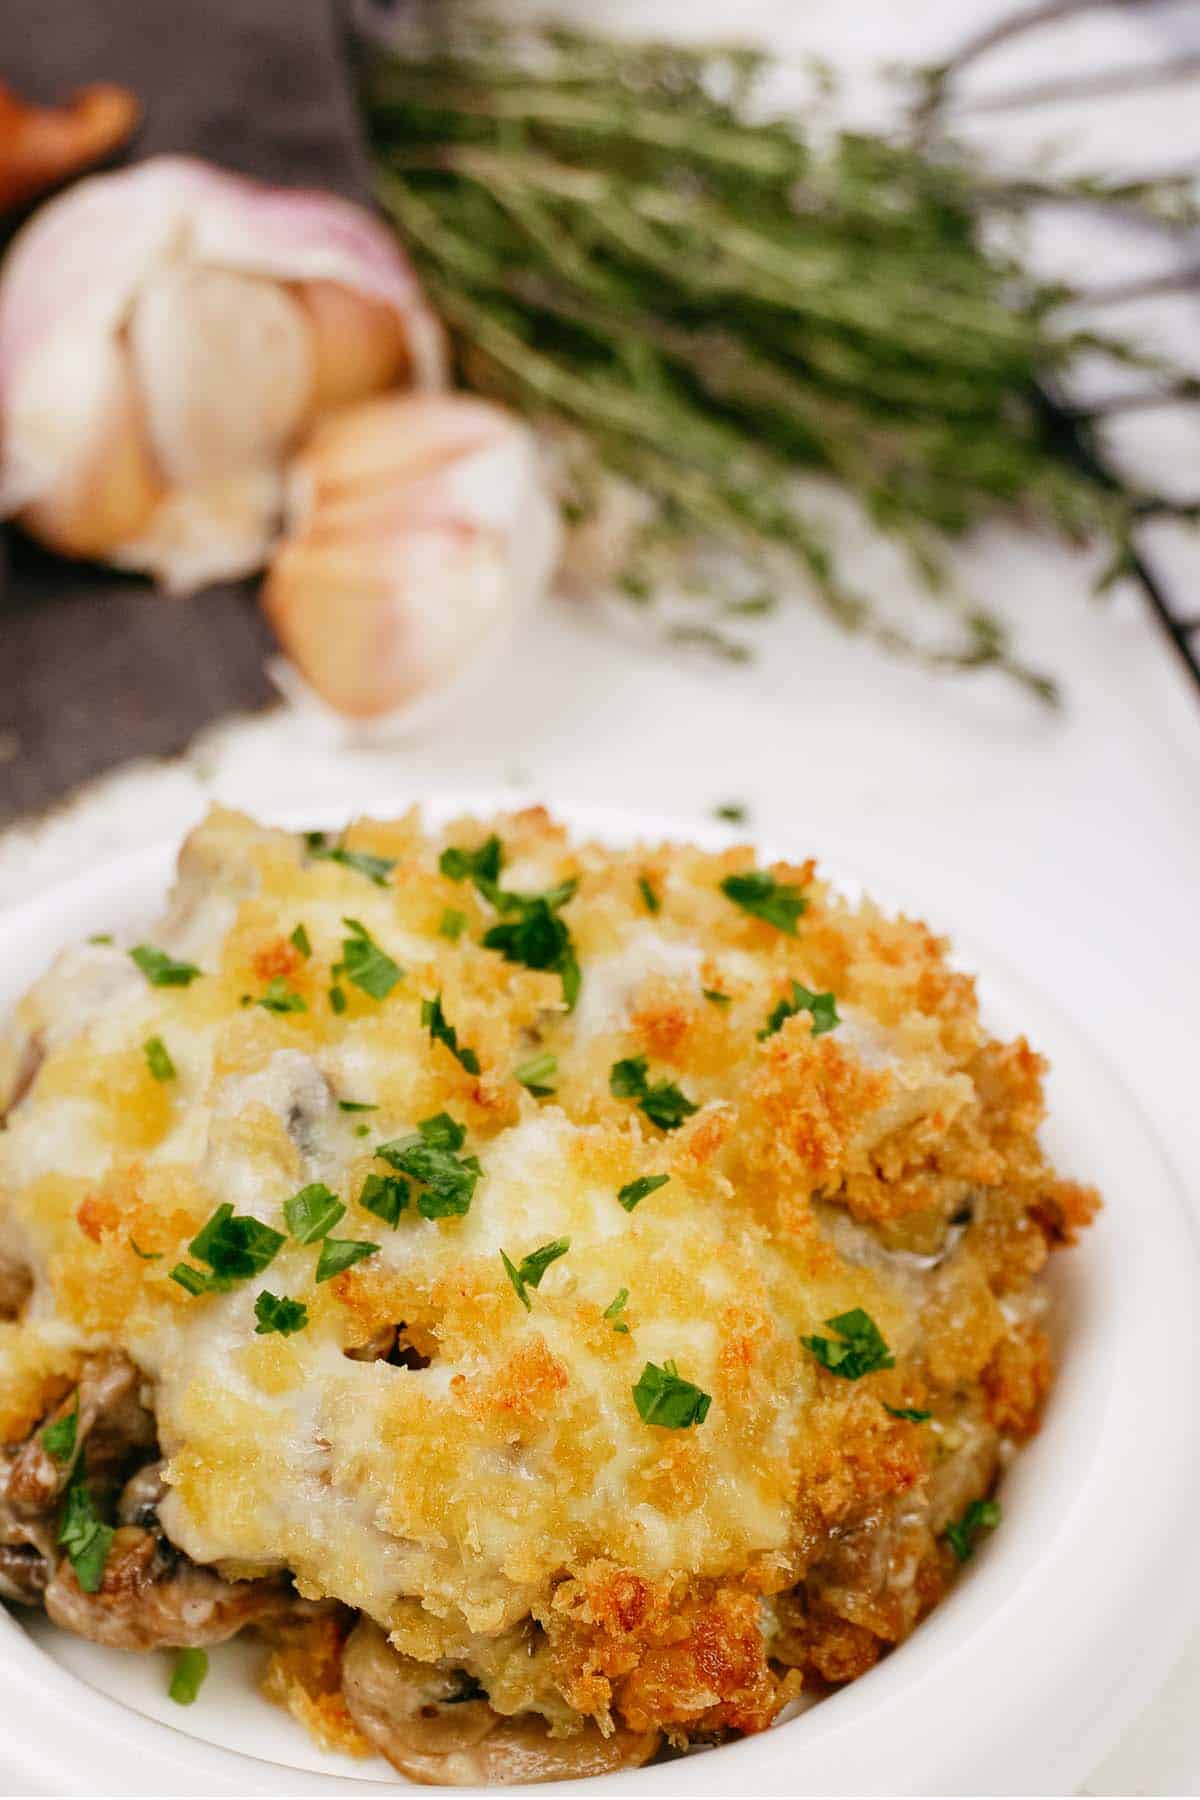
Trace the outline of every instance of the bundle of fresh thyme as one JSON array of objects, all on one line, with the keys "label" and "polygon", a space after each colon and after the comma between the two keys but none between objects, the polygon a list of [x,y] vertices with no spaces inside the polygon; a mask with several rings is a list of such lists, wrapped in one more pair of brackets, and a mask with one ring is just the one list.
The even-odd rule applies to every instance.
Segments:
[{"label": "bundle of fresh thyme", "polygon": [[[570,434],[573,514],[595,493],[588,458],[653,498],[655,518],[631,550],[625,589],[643,594],[662,546],[731,550],[773,584],[788,563],[841,623],[937,664],[1003,667],[1051,698],[1054,685],[1013,658],[998,622],[959,599],[952,604],[953,641],[920,646],[843,584],[829,543],[796,495],[796,471],[818,472],[850,489],[874,525],[904,543],[932,594],[946,595],[942,549],[1001,511],[1053,526],[1075,539],[1101,534],[1122,560],[1132,519],[1149,502],[1080,453],[1087,436],[1046,398],[1085,353],[1144,363],[1128,346],[1053,322],[1067,293],[1040,283],[982,227],[1047,196],[1044,186],[994,183],[951,151],[843,131],[810,145],[793,119],[759,117],[752,96],[759,60],[749,53],[615,42],[565,31],[518,37],[477,25],[469,39],[392,52],[367,68],[363,92],[383,201],[457,339],[467,381]],[[1146,196],[1092,185],[1082,197],[1136,206]],[[770,604],[744,592],[741,612]]]}]

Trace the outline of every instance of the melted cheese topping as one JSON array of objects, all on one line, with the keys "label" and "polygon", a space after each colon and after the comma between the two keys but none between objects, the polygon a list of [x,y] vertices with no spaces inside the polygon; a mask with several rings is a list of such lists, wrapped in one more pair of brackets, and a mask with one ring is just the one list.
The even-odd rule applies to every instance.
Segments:
[{"label": "melted cheese topping", "polygon": [[[578,880],[564,911],[583,973],[580,1000],[568,1013],[557,974],[512,965],[480,942],[496,915],[486,898],[438,872],[441,847],[479,845],[492,827],[468,819],[431,838],[416,818],[356,824],[345,841],[396,862],[383,887],[235,814],[217,813],[188,841],[168,914],[151,941],[204,970],[189,987],[153,987],[118,946],[68,950],[18,1010],[0,1076],[41,1060],[0,1141],[5,1240],[33,1265],[35,1291],[21,1325],[0,1328],[0,1436],[28,1430],[31,1388],[86,1347],[120,1345],[152,1378],[170,1488],[163,1523],[185,1552],[242,1574],[289,1568],[306,1595],[332,1595],[375,1616],[414,1655],[449,1653],[534,1615],[544,1621],[601,1560],[646,1583],[741,1583],[756,1593],[795,1583],[822,1542],[881,1495],[927,1490],[966,1413],[983,1429],[989,1378],[1011,1326],[995,1295],[1019,1288],[1038,1265],[1029,1218],[1063,1199],[1036,1146],[1040,1064],[1024,1046],[995,1046],[979,1027],[971,982],[946,967],[944,945],[919,924],[840,902],[807,865],[774,869],[810,902],[795,937],[744,913],[719,890],[725,875],[754,866],[751,851],[576,846],[538,811],[496,821],[514,890]],[[334,1188],[348,1209],[333,1235],[375,1242],[377,1253],[319,1286],[316,1248],[288,1240],[262,1276],[197,1299],[169,1278],[192,1237],[221,1202],[283,1231],[286,1199],[314,1180]],[[411,1203],[393,1229],[359,1205],[375,1147],[444,1110],[462,1123],[483,1170],[466,1216],[426,1221]],[[896,1367],[851,1384],[825,1372],[800,1340],[860,1306],[885,1336]],[[713,1398],[705,1423],[676,1431],[643,1423],[631,1391],[646,1363],[668,1362]],[[671,1133],[609,1090],[611,1064],[641,1054],[699,1108]],[[337,976],[348,918],[360,921],[405,973],[383,1001]],[[807,1013],[758,1036],[793,980],[836,993],[842,1024],[814,1038]],[[562,1236],[571,1242],[523,1307],[501,1264]],[[254,1299],[264,1289],[305,1302],[310,1323],[289,1337],[255,1333]],[[399,1324],[425,1366],[356,1360],[345,1353]],[[421,1001],[438,994],[477,1075],[421,1024]],[[543,1051],[558,1059],[552,1096],[531,1097],[513,1071]],[[884,1402],[940,1408],[947,1441],[885,1412]],[[304,1012],[274,1013],[252,1003],[277,975],[305,1000]],[[628,1214],[616,1191],[640,1174],[671,1178]],[[155,1081],[143,1045],[161,1036],[178,1074]],[[457,941],[438,933],[447,907],[469,919]],[[650,916],[638,888],[645,874],[663,902]],[[625,1287],[624,1333],[604,1314]],[[290,942],[301,923],[313,948],[307,959]],[[327,997],[336,978],[348,997],[340,1015]],[[593,1704],[562,1675],[572,1706]]]}]

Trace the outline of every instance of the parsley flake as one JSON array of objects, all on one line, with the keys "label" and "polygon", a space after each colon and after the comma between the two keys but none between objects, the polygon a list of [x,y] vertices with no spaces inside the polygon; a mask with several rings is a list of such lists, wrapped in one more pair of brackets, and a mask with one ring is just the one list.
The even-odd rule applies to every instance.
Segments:
[{"label": "parsley flake", "polygon": [[421,1020],[423,1025],[428,1028],[432,1042],[442,1042],[464,1069],[474,1075],[480,1075],[480,1066],[477,1054],[471,1048],[459,1046],[456,1028],[450,1025],[445,1016],[442,1006],[441,993],[432,1000],[421,1000]]},{"label": "parsley flake", "polygon": [[312,954],[311,940],[302,921],[293,929],[289,940],[305,960],[310,958]]},{"label": "parsley flake", "polygon": [[48,1454],[58,1463],[68,1463],[75,1452],[79,1414],[78,1394],[76,1395],[72,1411],[54,1421],[41,1431],[41,1441]]},{"label": "parsley flake", "polygon": [[267,1290],[263,1290],[256,1298],[254,1310],[257,1322],[255,1329],[256,1335],[280,1334],[286,1337],[305,1328],[308,1322],[307,1308],[305,1304],[285,1296],[279,1298]]},{"label": "parsley flake", "polygon": [[815,1335],[802,1337],[801,1342],[828,1371],[849,1380],[856,1380],[872,1372],[893,1367],[894,1359],[876,1324],[862,1308],[855,1308],[825,1321],[826,1326],[838,1334],[836,1339]]},{"label": "parsley flake", "polygon": [[179,1651],[176,1657],[168,1689],[169,1696],[176,1704],[189,1705],[195,1701],[208,1672],[209,1662],[207,1653],[203,1648],[187,1647]]},{"label": "parsley flake", "polygon": [[331,1009],[334,1013],[339,1015],[345,1012],[347,1003],[345,994],[341,986],[336,983],[330,987],[328,995]]},{"label": "parsley flake", "polygon": [[732,996],[715,989],[703,988],[702,993],[704,998],[710,1002],[722,1007],[728,1007],[732,1002]]},{"label": "parsley flake", "polygon": [[131,1235],[128,1241],[130,1247],[138,1258],[144,1261],[154,1261],[161,1260],[164,1253],[143,1250]]},{"label": "parsley flake", "polygon": [[910,1407],[895,1408],[885,1402],[884,1406],[887,1413],[895,1419],[916,1423],[926,1422],[933,1417],[931,1411]]},{"label": "parsley flake", "polygon": [[959,1520],[945,1526],[944,1535],[960,1565],[966,1563],[973,1554],[980,1537],[996,1528],[1002,1518],[1000,1504],[993,1500],[975,1499],[969,1503]]},{"label": "parsley flake", "polygon": [[207,1272],[180,1262],[171,1272],[171,1278],[193,1295],[227,1291],[235,1283],[260,1273],[272,1261],[284,1241],[284,1235],[248,1215],[235,1215],[232,1203],[223,1203],[188,1246],[190,1253],[199,1261],[208,1265]]},{"label": "parsley flake", "polygon": [[689,1381],[680,1377],[674,1360],[668,1360],[660,1367],[648,1361],[632,1391],[638,1412],[644,1422],[680,1430],[705,1421],[711,1405],[711,1396]]},{"label": "parsley flake", "polygon": [[262,995],[253,997],[253,1003],[273,1013],[280,1014],[307,1012],[308,1008],[305,999],[291,987],[284,977],[278,975],[270,978]]},{"label": "parsley flake", "polygon": [[129,952],[130,957],[152,985],[166,987],[186,987],[203,973],[195,964],[174,960],[168,953],[147,944],[142,944],[132,948]]},{"label": "parsley flake", "polygon": [[552,1263],[567,1253],[570,1247],[570,1238],[560,1238],[545,1244],[522,1258],[519,1265],[514,1265],[504,1251],[500,1251],[501,1260],[519,1300],[528,1312],[532,1308],[527,1289],[539,1287],[541,1280],[547,1269]]},{"label": "parsley flake", "polygon": [[831,992],[819,993],[812,991],[793,979],[791,983],[793,997],[780,999],[768,1016],[766,1024],[756,1035],[762,1041],[776,1034],[788,1018],[807,1011],[812,1019],[811,1036],[815,1037],[834,1029],[840,1023],[835,996]]},{"label": "parsley flake", "polygon": [[486,897],[492,898],[502,866],[502,849],[499,837],[492,834],[483,845],[474,850],[450,846],[440,854],[439,867],[442,874],[457,883],[469,878]]},{"label": "parsley flake", "polygon": [[610,1070],[610,1092],[617,1098],[633,1098],[647,1117],[664,1131],[672,1131],[682,1125],[685,1119],[699,1111],[698,1105],[690,1100],[677,1085],[665,1079],[653,1084],[649,1083],[647,1057],[619,1059]]},{"label": "parsley flake", "polygon": [[465,1139],[465,1128],[444,1112],[420,1123],[416,1135],[378,1145],[374,1154],[421,1185],[417,1197],[417,1209],[423,1218],[433,1219],[464,1215],[468,1211],[481,1171],[477,1158],[458,1156]]},{"label": "parsley flake", "polygon": [[396,859],[383,857],[362,851],[347,849],[341,844],[329,845],[325,832],[311,831],[305,833],[305,843],[310,860],[328,860],[362,875],[380,888],[388,885],[387,877],[396,865]]},{"label": "parsley flake", "polygon": [[64,1547],[81,1589],[90,1594],[98,1593],[115,1531],[99,1516],[81,1464],[67,1488],[65,1504],[57,1541]]},{"label": "parsley flake", "polygon": [[92,945],[103,946],[110,946],[114,944],[114,938],[112,934],[108,933],[97,933],[89,936],[87,942]]},{"label": "parsley flake", "polygon": [[[383,1000],[402,978],[403,970],[372,938],[366,928],[357,920],[347,917],[342,921],[353,935],[342,942],[342,961],[335,967],[334,974],[341,974],[375,1000]],[[334,1001],[333,992],[341,990],[331,990],[331,1002],[337,1012],[344,1009]]]},{"label": "parsley flake", "polygon": [[557,1071],[557,1057],[548,1053],[543,1053],[528,1059],[513,1070],[514,1077],[532,1096],[541,1097],[555,1093],[554,1087],[547,1084]]},{"label": "parsley flake", "polygon": [[729,802],[716,805],[713,809],[714,817],[726,823],[738,825],[746,823],[749,817],[749,809],[744,803],[736,802]]},{"label": "parsley flake", "polygon": [[613,1331],[620,1334],[629,1335],[630,1326],[621,1317],[629,1297],[629,1290],[622,1286],[601,1316],[606,1320],[611,1322]]},{"label": "parsley flake", "polygon": [[326,1236],[345,1214],[346,1207],[329,1188],[321,1183],[312,1183],[300,1190],[285,1203],[284,1213],[290,1233],[301,1244],[311,1244]]},{"label": "parsley flake", "polygon": [[671,1177],[667,1174],[658,1174],[635,1179],[620,1188],[617,1196],[620,1204],[628,1212],[632,1212],[642,1200],[668,1183]]},{"label": "parsley flake", "polygon": [[372,1242],[349,1240],[340,1240],[327,1237],[323,1239],[315,1277],[318,1284],[326,1281],[365,1258],[377,1252],[381,1246]]},{"label": "parsley flake", "polygon": [[661,911],[661,900],[647,876],[643,874],[638,877],[638,888],[647,912],[653,915]]},{"label": "parsley flake", "polygon": [[396,1227],[400,1215],[407,1207],[410,1196],[409,1184],[399,1175],[383,1176],[368,1174],[359,1196],[359,1204],[391,1226]]},{"label": "parsley flake", "polygon": [[770,871],[752,870],[726,877],[720,884],[721,891],[745,912],[770,924],[789,935],[796,936],[796,920],[807,910],[808,900],[797,886],[779,882]]},{"label": "parsley flake", "polygon": [[171,1057],[161,1037],[155,1036],[147,1040],[143,1047],[147,1064],[151,1074],[158,1082],[163,1083],[176,1078],[177,1072]]},{"label": "parsley flake", "polygon": [[358,1113],[375,1111],[379,1109],[376,1103],[359,1102],[343,1099],[339,1099],[337,1104],[340,1111],[347,1113]]},{"label": "parsley flake", "polygon": [[456,909],[446,908],[443,912],[438,928],[438,934],[452,942],[457,941],[467,926],[468,918],[466,913]]}]

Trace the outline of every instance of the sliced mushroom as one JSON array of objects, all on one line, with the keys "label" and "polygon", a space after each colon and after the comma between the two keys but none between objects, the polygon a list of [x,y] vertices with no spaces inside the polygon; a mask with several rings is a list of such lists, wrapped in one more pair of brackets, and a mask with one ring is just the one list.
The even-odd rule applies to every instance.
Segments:
[{"label": "sliced mushroom", "polygon": [[158,1508],[167,1491],[167,1485],[164,1478],[165,1460],[160,1458],[143,1465],[125,1484],[118,1501],[117,1516],[119,1524],[138,1526],[147,1530],[159,1530]]},{"label": "sliced mushroom", "polygon": [[32,1290],[33,1284],[32,1272],[26,1263],[12,1254],[0,1251],[0,1319],[11,1320],[19,1316]]},{"label": "sliced mushroom", "polygon": [[62,1560],[45,1588],[44,1606],[51,1621],[76,1635],[112,1647],[142,1651],[165,1647],[193,1647],[223,1642],[248,1626],[259,1624],[291,1609],[296,1598],[285,1584],[274,1579],[231,1582],[175,1553],[158,1533],[133,1526],[119,1526],[113,1538],[98,1592],[84,1593],[68,1560]]},{"label": "sliced mushroom", "polygon": [[427,1785],[482,1786],[574,1779],[643,1765],[661,1741],[657,1732],[635,1733],[619,1728],[606,1738],[591,1724],[572,1737],[551,1738],[547,1722],[534,1713],[504,1719],[484,1699],[461,1699],[462,1676],[397,1654],[378,1625],[364,1616],[349,1637],[342,1661],[342,1688],[350,1712],[360,1730],[402,1774]]},{"label": "sliced mushroom", "polygon": [[6,1544],[0,1544],[0,1599],[9,1603],[36,1606],[41,1604],[49,1576],[50,1566],[48,1559],[32,1544]]},{"label": "sliced mushroom", "polygon": [[[119,1353],[103,1352],[84,1361],[78,1386],[32,1434],[18,1452],[8,1474],[5,1497],[10,1508],[20,1517],[36,1517],[50,1511],[57,1503],[86,1444],[89,1474],[96,1477],[115,1472],[133,1452],[150,1448],[155,1442],[155,1420],[141,1402],[142,1376],[133,1363]],[[46,1450],[43,1435],[46,1425],[74,1413],[78,1414],[72,1454],[59,1459]]]}]

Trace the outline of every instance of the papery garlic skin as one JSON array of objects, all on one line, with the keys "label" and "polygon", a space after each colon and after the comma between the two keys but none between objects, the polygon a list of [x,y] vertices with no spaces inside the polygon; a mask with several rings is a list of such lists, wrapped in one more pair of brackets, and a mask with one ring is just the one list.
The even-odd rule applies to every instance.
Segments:
[{"label": "papery garlic skin", "polygon": [[95,557],[154,574],[167,589],[183,591],[260,568],[279,526],[285,458],[322,413],[403,381],[421,389],[442,385],[446,364],[445,336],[390,231],[362,210],[331,195],[269,188],[190,159],[165,157],[79,183],[43,208],[18,235],[0,274],[0,515],[15,514],[30,532],[66,555]]},{"label": "papery garlic skin", "polygon": [[544,592],[556,566],[561,536],[557,509],[547,490],[535,439],[527,427],[499,406],[463,394],[384,396],[335,414],[321,424],[292,468],[289,487],[289,531],[274,553],[262,601],[284,649],[311,689],[340,714],[354,719],[398,721],[431,711],[431,703],[495,657],[522,612]]}]

